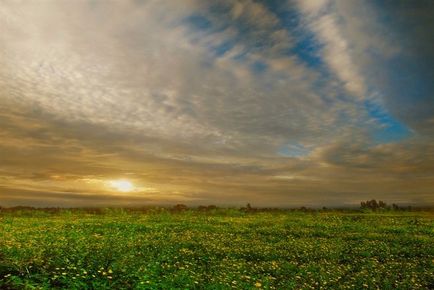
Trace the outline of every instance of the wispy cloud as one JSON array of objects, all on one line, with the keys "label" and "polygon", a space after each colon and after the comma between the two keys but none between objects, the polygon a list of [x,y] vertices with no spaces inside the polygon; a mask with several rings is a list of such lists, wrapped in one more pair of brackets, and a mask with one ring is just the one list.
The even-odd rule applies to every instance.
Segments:
[{"label": "wispy cloud", "polygon": [[[375,5],[344,1],[291,1],[279,4],[267,1],[190,1],[70,2],[66,1],[24,2],[5,2],[0,5],[0,158],[1,197],[9,204],[29,202],[33,204],[112,204],[173,202],[239,204],[249,201],[270,205],[354,202],[374,195],[392,199],[395,192],[400,194],[400,200],[411,202],[414,198],[433,203],[427,193],[433,181],[431,132],[427,125],[433,114],[418,117],[419,101],[430,108],[430,101],[418,97],[414,111],[399,108],[409,100],[401,94],[389,95],[391,85],[399,84],[387,64],[403,54],[411,63],[412,55],[406,47],[396,48],[396,38],[393,33],[381,36],[388,29]],[[106,180],[128,178],[144,190],[118,197],[103,186]],[[387,137],[383,128],[392,121],[403,128],[428,128],[399,138]],[[373,104],[382,114],[380,119],[366,104]],[[420,92],[433,92],[421,82]],[[301,48],[311,45],[314,49],[301,52]],[[386,136],[384,140],[375,138],[375,134]]]},{"label": "wispy cloud", "polygon": [[359,98],[364,98],[367,92],[365,81],[356,64],[352,58],[351,45],[344,36],[341,30],[341,26],[345,26],[344,20],[336,9],[334,2],[325,0],[323,1],[306,1],[300,0],[297,3],[304,16],[306,24],[315,34],[322,46],[322,56],[329,67],[343,84],[349,93]]}]

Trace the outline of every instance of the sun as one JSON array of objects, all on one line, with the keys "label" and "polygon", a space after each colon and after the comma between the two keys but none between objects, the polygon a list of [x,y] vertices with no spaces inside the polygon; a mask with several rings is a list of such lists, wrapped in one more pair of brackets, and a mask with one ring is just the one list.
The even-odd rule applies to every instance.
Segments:
[{"label": "sun", "polygon": [[112,180],[108,182],[108,185],[112,188],[118,191],[123,192],[130,192],[134,190],[135,188],[135,186],[131,182],[127,180],[122,179],[120,180]]}]

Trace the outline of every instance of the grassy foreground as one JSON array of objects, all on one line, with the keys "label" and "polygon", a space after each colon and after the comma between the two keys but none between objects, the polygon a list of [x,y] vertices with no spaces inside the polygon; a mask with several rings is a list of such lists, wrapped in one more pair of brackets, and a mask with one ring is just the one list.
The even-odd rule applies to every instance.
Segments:
[{"label": "grassy foreground", "polygon": [[55,214],[33,211],[0,214],[0,289],[37,289],[56,288],[79,289],[226,289],[230,288],[247,289],[263,288],[274,289],[434,289],[434,217],[432,213],[414,212],[373,214],[328,212],[306,213],[298,212],[246,213],[235,210],[218,210],[208,214],[194,211],[173,214],[168,212],[148,213],[130,213],[120,210],[111,210],[101,214],[93,214],[63,211]]}]

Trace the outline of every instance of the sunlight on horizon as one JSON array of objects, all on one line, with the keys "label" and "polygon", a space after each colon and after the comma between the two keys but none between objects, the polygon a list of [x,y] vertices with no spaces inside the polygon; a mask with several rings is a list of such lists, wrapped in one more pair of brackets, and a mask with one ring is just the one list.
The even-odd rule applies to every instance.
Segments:
[{"label": "sunlight on horizon", "polygon": [[135,187],[132,182],[131,182],[127,180],[121,179],[119,180],[112,180],[108,182],[108,184],[111,188],[121,192],[130,192],[134,190],[135,188]]}]

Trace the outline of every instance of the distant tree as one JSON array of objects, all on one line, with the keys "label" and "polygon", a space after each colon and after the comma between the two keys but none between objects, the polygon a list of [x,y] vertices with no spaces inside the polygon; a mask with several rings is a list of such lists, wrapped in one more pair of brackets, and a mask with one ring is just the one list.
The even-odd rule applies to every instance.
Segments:
[{"label": "distant tree", "polygon": [[201,205],[200,206],[199,205],[197,209],[200,211],[206,211],[207,210],[207,206]]},{"label": "distant tree", "polygon": [[208,205],[207,208],[208,211],[215,210],[218,208],[216,205]]},{"label": "distant tree", "polygon": [[184,211],[188,209],[188,207],[186,205],[182,204],[176,204],[172,209],[173,211],[178,212]]},{"label": "distant tree", "polygon": [[201,211],[210,211],[214,210],[218,208],[216,205],[207,205],[209,206],[200,205],[199,207],[198,205],[198,210]]},{"label": "distant tree", "polygon": [[259,209],[252,207],[250,203],[247,203],[246,207],[244,207],[240,208],[241,211],[250,212],[255,212]]},{"label": "distant tree", "polygon": [[387,208],[387,204],[381,200],[378,202],[374,199],[363,202],[362,200],[361,204],[361,208],[364,209],[370,209],[374,211],[378,210],[379,209],[385,209]]}]

